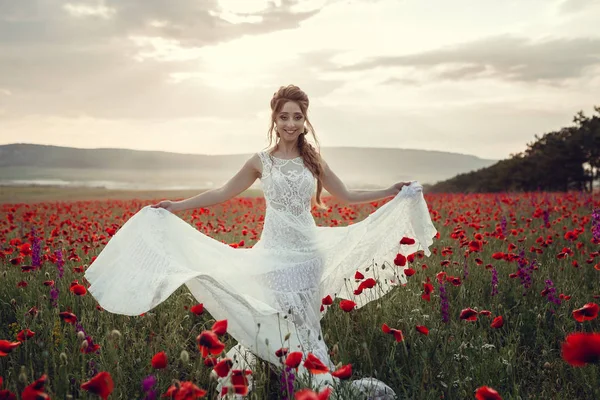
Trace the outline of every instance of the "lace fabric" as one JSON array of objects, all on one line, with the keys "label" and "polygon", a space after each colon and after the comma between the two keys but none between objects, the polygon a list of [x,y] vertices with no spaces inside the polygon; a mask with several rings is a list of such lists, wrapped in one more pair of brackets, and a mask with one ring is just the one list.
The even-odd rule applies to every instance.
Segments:
[{"label": "lace fabric", "polygon": [[[398,252],[406,255],[421,250],[429,257],[430,247],[437,232],[431,221],[422,193],[422,186],[416,182],[403,188],[397,195],[362,221],[346,226],[329,227],[317,226],[311,211],[311,200],[316,190],[316,180],[301,158],[286,160],[273,157],[265,151],[258,153],[262,164],[261,186],[266,200],[265,218],[260,240],[251,248],[233,248],[198,231],[193,226],[166,210],[144,207],[121,227],[86,271],[85,277],[91,284],[89,291],[106,311],[128,315],[138,315],[155,307],[166,299],[183,284],[215,319],[228,319],[228,332],[240,343],[238,347],[272,363],[279,364],[275,351],[284,346],[293,351],[313,352],[327,365],[333,366],[322,336],[320,321],[324,314],[319,310],[322,298],[327,295],[354,300],[361,307],[384,295],[396,286],[406,282],[403,270],[393,265],[393,260]],[[354,296],[355,284],[353,277],[357,270],[378,281],[378,286]],[[400,245],[400,239],[405,236],[415,239],[414,245]]]}]

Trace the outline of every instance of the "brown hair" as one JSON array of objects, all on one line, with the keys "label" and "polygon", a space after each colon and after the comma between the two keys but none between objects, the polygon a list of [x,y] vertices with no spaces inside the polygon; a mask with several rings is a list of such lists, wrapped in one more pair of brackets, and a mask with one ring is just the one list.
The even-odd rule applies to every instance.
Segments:
[{"label": "brown hair", "polygon": [[[298,138],[298,151],[303,160],[304,164],[311,172],[317,180],[316,203],[316,207],[323,210],[328,208],[321,201],[322,184],[321,180],[323,173],[323,167],[320,161],[320,152],[317,138],[313,127],[309,120],[307,112],[308,112],[309,100],[307,95],[298,87],[294,85],[281,86],[278,91],[274,93],[270,103],[271,109],[271,123],[267,134],[269,139],[269,147],[273,139],[273,132],[275,128],[275,124],[276,116],[288,101],[292,101],[298,104],[305,118],[305,127],[303,132]],[[316,144],[316,148],[307,141],[306,136],[309,131],[312,135]],[[279,133],[275,133],[277,137],[275,147],[276,148],[279,142]],[[273,162],[270,151],[269,156]]]}]

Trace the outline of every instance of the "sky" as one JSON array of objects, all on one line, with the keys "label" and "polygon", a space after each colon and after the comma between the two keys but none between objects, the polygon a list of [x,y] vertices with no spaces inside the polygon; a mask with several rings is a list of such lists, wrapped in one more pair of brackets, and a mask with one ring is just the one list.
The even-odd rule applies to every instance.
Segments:
[{"label": "sky", "polygon": [[32,143],[85,148],[123,148],[201,154],[236,154],[257,152],[267,147],[271,97],[279,87],[294,83],[307,93],[310,101],[308,114],[321,147],[348,146],[440,150],[499,160],[521,151],[538,136],[571,125],[573,117],[580,109],[589,116],[600,103],[600,30],[600,0],[213,0],[191,1],[141,0],[0,0],[0,144]]}]

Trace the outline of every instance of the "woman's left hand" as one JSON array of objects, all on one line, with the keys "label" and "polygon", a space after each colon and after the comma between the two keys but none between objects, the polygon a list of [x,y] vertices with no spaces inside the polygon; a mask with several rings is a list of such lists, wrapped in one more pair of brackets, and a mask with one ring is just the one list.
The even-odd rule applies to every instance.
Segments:
[{"label": "woman's left hand", "polygon": [[392,195],[396,195],[397,194],[401,191],[404,186],[408,186],[414,182],[417,182],[415,181],[409,181],[405,182],[399,182],[390,187],[390,189],[392,193]]}]

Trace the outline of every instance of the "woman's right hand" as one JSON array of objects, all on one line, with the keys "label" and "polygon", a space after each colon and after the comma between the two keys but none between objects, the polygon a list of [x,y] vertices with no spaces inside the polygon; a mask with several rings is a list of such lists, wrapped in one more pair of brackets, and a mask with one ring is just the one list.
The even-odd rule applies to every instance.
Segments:
[{"label": "woman's right hand", "polygon": [[162,208],[168,211],[173,213],[173,212],[177,211],[175,207],[175,203],[169,200],[163,200],[158,203],[151,205],[151,208]]}]

